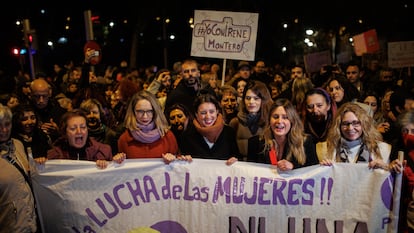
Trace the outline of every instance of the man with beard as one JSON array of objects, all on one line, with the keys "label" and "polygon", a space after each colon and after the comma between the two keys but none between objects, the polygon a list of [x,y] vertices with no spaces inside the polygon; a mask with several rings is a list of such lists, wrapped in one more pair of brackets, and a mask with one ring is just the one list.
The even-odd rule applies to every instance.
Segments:
[{"label": "man with beard", "polygon": [[81,103],[80,108],[86,112],[87,121],[87,125],[89,133],[89,136],[95,138],[99,142],[110,145],[111,146],[112,154],[114,155],[118,153],[117,145],[117,141],[119,136],[115,131],[107,126],[104,122],[104,110],[102,104],[96,99],[86,99]]},{"label": "man with beard", "polygon": [[305,98],[304,112],[305,111],[303,122],[305,127],[305,132],[311,134],[315,144],[319,142],[327,141],[326,140],[327,133],[331,125],[336,112],[336,106],[335,101],[333,101],[328,93],[324,89],[320,88],[313,88],[306,93]]},{"label": "man with beard", "polygon": [[171,127],[171,129],[175,136],[177,140],[178,145],[180,146],[181,140],[181,136],[185,130],[186,130],[190,127],[192,127],[192,123],[193,119],[187,108],[184,105],[180,104],[174,104],[168,109],[166,109],[166,117],[168,120]]},{"label": "man with beard", "polygon": [[[182,79],[176,88],[171,91],[167,96],[165,107],[165,109],[169,109],[173,104],[180,103],[184,105],[192,115],[195,111],[193,104],[194,99],[198,96],[201,90],[202,90],[200,80],[200,72],[197,61],[189,59],[184,61],[183,60],[181,73]],[[207,92],[215,94],[214,90],[210,89],[206,89],[206,93]]]}]

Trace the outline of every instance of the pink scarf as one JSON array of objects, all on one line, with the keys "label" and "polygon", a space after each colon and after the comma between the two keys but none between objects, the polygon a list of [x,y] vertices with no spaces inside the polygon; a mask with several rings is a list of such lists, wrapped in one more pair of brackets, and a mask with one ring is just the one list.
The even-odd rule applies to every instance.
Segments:
[{"label": "pink scarf", "polygon": [[161,137],[160,133],[156,127],[154,122],[149,123],[151,124],[145,125],[141,125],[137,123],[139,130],[130,130],[131,134],[135,140],[144,143],[151,143],[157,141]]}]

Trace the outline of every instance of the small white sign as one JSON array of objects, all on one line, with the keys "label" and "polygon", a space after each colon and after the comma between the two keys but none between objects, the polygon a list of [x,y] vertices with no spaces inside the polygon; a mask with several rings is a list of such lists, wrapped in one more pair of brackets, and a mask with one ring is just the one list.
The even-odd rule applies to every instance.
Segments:
[{"label": "small white sign", "polygon": [[194,19],[194,25],[191,50],[191,56],[202,57],[221,58],[225,59],[244,60],[253,61],[255,58],[255,50],[257,34],[258,14],[256,13],[227,12],[223,11],[207,11],[195,10]]}]

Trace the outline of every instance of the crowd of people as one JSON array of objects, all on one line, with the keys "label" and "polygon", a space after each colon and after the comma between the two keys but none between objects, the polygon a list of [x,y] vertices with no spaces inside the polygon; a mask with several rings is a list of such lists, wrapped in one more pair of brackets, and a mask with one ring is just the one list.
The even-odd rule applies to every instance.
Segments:
[{"label": "crowd of people", "polygon": [[[148,68],[143,72],[123,66],[116,68],[107,66],[104,75],[98,75],[90,61],[91,57],[85,53],[85,60],[79,65],[64,69],[57,67],[52,75],[39,74],[33,78],[21,76],[9,78],[14,84],[11,90],[3,91],[0,106],[0,144],[2,159],[0,163],[0,204],[3,210],[0,214],[0,232],[40,232],[31,187],[30,176],[33,171],[29,165],[31,158],[39,164],[47,165],[48,160],[65,159],[94,161],[99,169],[107,169],[109,162],[120,163],[127,159],[158,158],[167,164],[178,160],[190,162],[194,158],[223,160],[228,167],[237,162],[250,162],[270,164],[282,172],[314,165],[332,166],[336,163],[366,163],[369,169],[380,169],[403,174],[403,190],[401,199],[400,232],[414,232],[413,208],[414,168],[414,90],[408,74],[384,66],[371,71],[354,60],[346,64],[323,66],[318,72],[308,73],[304,66],[298,65],[278,69],[267,66],[264,60],[239,62],[236,72],[227,74],[222,85],[220,81],[220,67],[217,63],[206,69],[205,65],[193,58],[177,62],[171,70],[166,68],[158,70]],[[399,151],[404,151],[404,160],[399,160],[397,156]]]}]

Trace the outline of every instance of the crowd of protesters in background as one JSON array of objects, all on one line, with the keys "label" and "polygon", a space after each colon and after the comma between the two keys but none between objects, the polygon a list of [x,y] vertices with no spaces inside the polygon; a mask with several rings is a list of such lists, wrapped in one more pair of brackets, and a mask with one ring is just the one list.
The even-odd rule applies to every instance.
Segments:
[{"label": "crowd of protesters in background", "polygon": [[[381,158],[395,158],[396,150],[410,151],[406,144],[396,140],[401,138],[401,123],[406,132],[408,122],[399,123],[400,115],[414,111],[414,87],[411,74],[403,69],[393,69],[384,65],[378,67],[376,71],[369,70],[357,59],[345,64],[328,64],[316,72],[307,72],[305,66],[300,64],[286,65],[268,63],[260,58],[254,62],[244,61],[234,61],[234,67],[229,68],[221,78],[220,65],[202,59],[190,58],[176,62],[173,67],[158,69],[155,65],[139,68],[129,67],[126,61],[109,65],[99,64],[99,68],[90,63],[90,56],[85,53],[85,60],[66,66],[55,64],[51,73],[38,73],[33,77],[21,71],[14,74],[0,72],[0,103],[13,113],[13,131],[10,136],[21,141],[24,147],[33,147],[34,157],[44,164],[53,152],[58,157],[57,144],[64,147],[70,159],[84,158],[97,161],[102,168],[107,167],[107,162],[114,159],[118,162],[131,158],[159,158],[169,163],[177,159],[191,162],[192,158],[214,158],[227,160],[229,164],[239,161],[259,162],[272,164],[272,160],[287,162],[279,164],[281,170],[290,170],[319,163],[330,165],[336,161],[347,162],[344,156],[355,158],[356,148],[362,148],[364,161],[369,163],[376,160],[375,153],[379,153],[378,145],[388,144],[392,149],[392,153]],[[86,158],[87,147],[97,143],[105,145],[106,157]],[[371,166],[399,172],[406,163],[391,162],[387,159],[380,164]],[[79,132],[84,134],[81,146],[71,149],[68,131],[73,131],[75,143]],[[69,112],[80,115],[82,122],[71,128],[67,118]],[[412,203],[412,188],[404,188],[404,202]],[[350,142],[345,135],[359,134],[357,138]],[[157,150],[147,150],[146,144],[155,145]],[[32,143],[39,141],[44,146],[43,150]],[[322,146],[327,140],[332,135],[326,149]],[[403,222],[400,229],[407,229]],[[3,142],[9,142],[9,138],[5,138]],[[363,161],[354,158],[353,162]]]}]

